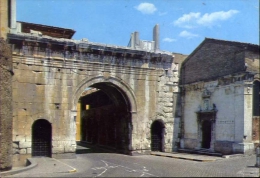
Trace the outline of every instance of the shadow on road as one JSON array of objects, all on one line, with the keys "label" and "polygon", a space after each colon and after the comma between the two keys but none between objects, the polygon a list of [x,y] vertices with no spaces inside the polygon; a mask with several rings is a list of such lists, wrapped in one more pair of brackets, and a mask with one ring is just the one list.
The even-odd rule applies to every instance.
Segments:
[{"label": "shadow on road", "polygon": [[99,146],[90,144],[89,143],[81,142],[77,142],[76,154],[82,154],[97,153],[119,153],[115,150],[104,147]]}]

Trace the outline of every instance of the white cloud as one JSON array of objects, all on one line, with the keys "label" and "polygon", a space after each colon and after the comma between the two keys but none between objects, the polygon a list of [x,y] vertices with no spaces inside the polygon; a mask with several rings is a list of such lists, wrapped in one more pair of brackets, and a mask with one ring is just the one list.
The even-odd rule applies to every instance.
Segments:
[{"label": "white cloud", "polygon": [[178,40],[170,38],[166,37],[168,38],[164,38],[163,41],[166,42],[173,42]]},{"label": "white cloud", "polygon": [[202,16],[202,17],[197,20],[197,23],[205,26],[211,26],[215,23],[213,22],[219,21],[223,21],[228,19],[232,17],[233,15],[238,13],[240,11],[234,10],[230,10],[226,12],[223,11],[215,12],[209,14],[207,13]]},{"label": "white cloud", "polygon": [[199,37],[197,36],[199,35],[191,33],[185,30],[183,31],[179,34],[179,36],[190,39],[195,37]]},{"label": "white cloud", "polygon": [[200,13],[198,12],[199,13],[190,12],[189,14],[185,14],[181,17],[175,21],[174,20],[174,25],[177,26],[183,27],[186,28],[192,28],[195,24],[196,20],[200,17]]},{"label": "white cloud", "polygon": [[240,12],[236,10],[230,10],[228,11],[220,11],[211,13],[207,13],[203,15],[202,16],[200,12],[194,13],[196,12],[190,12],[189,14],[185,14],[181,17],[177,19],[177,20],[172,23],[176,26],[177,26],[185,28],[193,28],[197,26],[198,25],[208,26],[212,26],[216,24],[217,21],[222,21],[226,20],[230,18],[234,15]]},{"label": "white cloud", "polygon": [[136,9],[144,14],[152,14],[158,9],[153,5],[155,4],[148,3],[144,2],[146,3],[142,3],[135,7]]}]

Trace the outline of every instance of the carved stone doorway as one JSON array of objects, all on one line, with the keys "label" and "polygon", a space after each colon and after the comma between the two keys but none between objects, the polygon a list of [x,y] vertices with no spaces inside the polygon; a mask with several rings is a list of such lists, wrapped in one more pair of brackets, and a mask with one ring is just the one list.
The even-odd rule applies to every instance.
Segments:
[{"label": "carved stone doorway", "polygon": [[209,149],[210,148],[211,140],[211,136],[212,132],[211,134],[212,127],[211,129],[212,125],[211,122],[207,120],[206,120],[202,122],[202,141],[201,145],[203,149],[204,148]]},{"label": "carved stone doorway", "polygon": [[213,110],[209,111],[203,111],[197,112],[198,133],[198,144],[196,148],[198,149],[205,148],[203,149],[208,149],[212,151],[214,151],[215,137],[215,128],[216,114],[217,110]]}]

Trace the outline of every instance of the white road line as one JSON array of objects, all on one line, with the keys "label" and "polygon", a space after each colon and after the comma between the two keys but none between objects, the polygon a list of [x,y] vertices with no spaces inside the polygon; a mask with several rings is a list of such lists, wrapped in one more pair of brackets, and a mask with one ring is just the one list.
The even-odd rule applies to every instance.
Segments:
[{"label": "white road line", "polygon": [[104,167],[100,167],[101,170],[102,168],[105,169],[104,171],[99,174],[94,177],[96,177],[100,176],[105,173],[108,169],[104,168],[108,166],[108,164],[102,160],[100,160],[106,164],[106,166]]},{"label": "white road line", "polygon": [[69,165],[58,160],[54,158],[52,158],[52,159],[57,161],[73,169],[71,170],[68,171],[70,172],[76,172],[76,168],[73,167]]},{"label": "white road line", "polygon": [[[96,176],[94,177],[98,177],[105,173],[109,168],[116,168],[120,167],[125,169],[125,171],[130,172],[135,172],[139,173],[137,172],[141,173],[141,176],[139,177],[143,177],[144,175],[155,176],[153,177],[158,177],[158,176],[151,174],[147,172],[143,172],[145,171],[149,171],[146,169],[145,168],[147,167],[142,166],[143,168],[143,170],[138,170],[132,169],[128,167],[122,166],[124,165],[119,165],[112,163],[102,160],[100,160],[104,163],[105,163],[106,166],[102,167],[96,167],[92,168],[93,170],[104,169],[105,169],[104,171]],[[112,166],[108,164],[112,164],[114,166]]]}]

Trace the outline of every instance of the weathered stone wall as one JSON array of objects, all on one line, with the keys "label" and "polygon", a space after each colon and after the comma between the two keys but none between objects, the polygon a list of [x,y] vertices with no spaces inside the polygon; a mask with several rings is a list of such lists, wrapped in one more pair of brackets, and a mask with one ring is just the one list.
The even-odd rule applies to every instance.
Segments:
[{"label": "weathered stone wall", "polygon": [[191,83],[204,80],[214,80],[219,77],[243,71],[245,70],[245,58],[244,47],[232,45],[233,44],[228,44],[224,45],[213,40],[213,41],[208,40],[204,43],[203,43],[195,53],[190,55],[187,59],[187,61],[184,61],[182,69],[182,83],[184,84]]},{"label": "weathered stone wall", "polygon": [[174,64],[175,64],[173,69],[179,70],[178,71],[178,75],[180,75],[180,71],[182,71],[178,69],[181,67],[181,66],[183,62],[188,56],[189,55],[186,55],[178,53],[173,53],[174,57]]},{"label": "weathered stone wall", "polygon": [[[13,116],[14,120],[13,131],[13,138],[16,149],[13,152],[18,155],[26,155],[30,156],[31,152],[32,137],[31,128],[33,123],[38,119],[47,119],[52,125],[52,156],[64,153],[74,153],[76,144],[76,127],[75,120],[77,113],[76,109],[79,98],[86,88],[98,83],[103,82],[110,83],[119,88],[128,100],[131,105],[132,129],[131,151],[142,152],[149,151],[151,143],[150,136],[151,123],[155,120],[162,119],[165,124],[166,131],[165,138],[165,151],[172,151],[178,141],[180,110],[177,105],[177,101],[179,96],[178,85],[178,71],[172,68],[172,61],[166,58],[149,58],[126,56],[126,60],[122,58],[118,59],[110,54],[94,53],[89,53],[89,48],[81,49],[74,53],[60,49],[56,51],[49,52],[50,49],[42,44],[39,45],[41,49],[37,46],[23,46],[19,43],[15,43],[13,54],[14,60],[13,97],[13,103],[14,109]],[[150,54],[156,56],[162,56],[157,54]],[[88,52],[84,54],[84,50]]]},{"label": "weathered stone wall", "polygon": [[0,171],[4,171],[8,170],[12,168],[12,113],[12,61],[11,50],[9,46],[6,42],[6,41],[1,38],[0,39]]},{"label": "weathered stone wall", "polygon": [[1,0],[0,3],[0,30],[1,28],[0,33],[0,38],[2,38],[6,39],[6,35],[9,31],[9,26],[8,28],[9,23],[8,25],[10,18],[9,20],[8,13],[8,0]]},{"label": "weathered stone wall", "polygon": [[[178,80],[179,82],[178,74],[178,70],[176,70],[169,74],[169,71],[167,71],[167,74],[160,76],[158,79],[157,87],[156,92],[156,97],[157,99],[155,111],[156,111],[155,116],[152,116],[148,123],[146,130],[150,132],[151,126],[152,123],[156,120],[161,120],[164,122],[165,128],[165,151],[167,152],[176,151],[178,146],[180,129],[180,108],[178,104],[179,97],[179,93]],[[149,139],[150,141],[150,133],[147,133]]]},{"label": "weathered stone wall", "polygon": [[245,56],[245,60],[247,67],[247,71],[256,73],[257,75],[254,77],[259,78],[259,58],[259,51],[246,51]]}]

